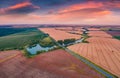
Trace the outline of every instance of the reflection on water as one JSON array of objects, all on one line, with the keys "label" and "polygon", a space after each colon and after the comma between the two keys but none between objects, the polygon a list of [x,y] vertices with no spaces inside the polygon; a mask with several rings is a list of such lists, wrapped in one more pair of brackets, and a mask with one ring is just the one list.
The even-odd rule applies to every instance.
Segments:
[{"label": "reflection on water", "polygon": [[54,48],[55,47],[43,47],[38,44],[36,46],[32,47],[28,47],[27,50],[29,52],[32,54],[37,54],[37,51],[41,51],[42,50],[47,51]]}]

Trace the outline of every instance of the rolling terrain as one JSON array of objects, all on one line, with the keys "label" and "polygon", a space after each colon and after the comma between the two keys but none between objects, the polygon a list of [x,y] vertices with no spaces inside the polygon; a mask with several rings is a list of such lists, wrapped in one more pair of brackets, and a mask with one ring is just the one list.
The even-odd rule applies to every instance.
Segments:
[{"label": "rolling terrain", "polygon": [[68,30],[65,31],[64,29],[64,31],[59,29],[60,30],[53,28],[40,28],[38,29],[46,33],[47,33],[53,38],[57,41],[57,40],[61,40],[73,38],[78,39],[82,36],[79,35],[73,34],[67,32]]},{"label": "rolling terrain", "polygon": [[81,43],[70,46],[68,48],[78,54],[84,57],[98,65],[107,70],[111,72],[119,77],[120,77],[120,66],[119,68],[120,62],[120,58],[119,60],[120,54],[119,55],[120,49],[120,45],[119,47],[120,42],[119,40],[112,38],[112,36],[102,31],[89,31],[89,36],[91,37],[86,40],[90,43]]},{"label": "rolling terrain", "polygon": [[[103,76],[97,72],[96,71],[85,64],[68,53],[66,51],[62,50],[59,49],[59,50],[52,51],[48,53],[44,53],[39,55],[35,57],[30,59],[26,58],[21,54],[18,55],[8,59],[9,60],[6,60],[0,63],[0,78],[34,78],[32,77],[37,78],[104,78],[104,76]],[[6,54],[7,54],[7,52],[3,52]],[[9,52],[12,53],[12,52],[13,51]]]},{"label": "rolling terrain", "polygon": [[[71,27],[67,28],[62,27],[64,28],[30,28],[30,30],[26,30],[21,32],[17,32],[13,34],[10,34],[0,37],[0,49],[3,50],[8,50],[6,51],[0,51],[0,78],[40,78],[38,77],[45,78],[104,78],[106,77],[102,75],[104,74],[97,73],[100,71],[97,71],[92,67],[87,64],[83,61],[77,58],[78,57],[70,54],[69,55],[69,51],[67,52],[67,50],[71,50],[74,53],[81,56],[94,63],[106,70],[108,71],[117,76],[120,77],[120,69],[119,64],[120,66],[120,61],[119,57],[120,47],[119,48],[120,41],[116,39],[115,39],[109,34],[97,28],[88,28],[88,38],[86,38],[87,42],[87,43],[82,42],[78,43],[73,43],[71,46],[65,47],[67,49],[66,51],[59,49],[51,51],[45,52],[39,53],[41,54],[36,54],[35,57],[30,58],[26,58],[23,54],[24,52],[14,49],[18,49],[23,48],[20,50],[23,50],[27,45],[31,44],[40,44],[45,47],[47,45],[53,44],[52,43],[49,39],[53,38],[53,40],[51,41],[58,40],[70,39],[72,38],[79,39],[84,38],[83,34],[84,30],[80,26],[80,28]],[[56,41],[55,44],[59,45]],[[50,41],[50,44],[48,44],[49,42],[47,41]],[[17,72],[15,71],[20,70]]]},{"label": "rolling terrain", "polygon": [[[39,40],[44,38],[45,36],[46,38],[46,35],[40,31],[35,28],[26,28],[20,29],[25,31],[21,32],[18,32],[20,33],[16,32],[18,29],[17,27],[16,31],[14,27],[13,29],[11,27],[11,31],[12,30],[14,30],[10,32],[15,32],[17,33],[11,34],[6,35],[8,36],[4,36],[0,37],[0,50],[4,50],[15,49],[23,49],[26,45],[30,45],[31,44],[36,43],[36,41],[40,41]],[[1,35],[3,34],[1,33],[0,33]],[[5,30],[6,32],[6,29]]]}]

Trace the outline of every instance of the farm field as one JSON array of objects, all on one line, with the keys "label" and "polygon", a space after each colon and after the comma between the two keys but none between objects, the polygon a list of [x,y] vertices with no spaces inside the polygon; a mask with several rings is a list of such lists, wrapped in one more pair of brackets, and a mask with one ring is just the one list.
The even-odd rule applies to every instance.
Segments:
[{"label": "farm field", "polygon": [[[73,38],[78,39],[82,37],[80,35],[72,34],[68,33],[68,31],[58,29],[52,28],[40,28],[38,29],[46,33],[47,33],[53,38],[56,40],[61,40]],[[62,27],[62,29],[63,29],[63,28]]]},{"label": "farm field", "polygon": [[120,31],[107,31],[107,33],[113,36],[120,36]]},{"label": "farm field", "polygon": [[76,27],[62,27],[58,28],[54,28],[57,30],[66,31],[64,32],[73,33],[77,33],[82,34],[82,28],[78,27],[80,28]]},{"label": "farm field", "polygon": [[89,34],[87,35],[92,36],[86,40],[90,43],[81,43],[70,46],[68,48],[78,54],[88,59],[101,67],[116,75],[119,77],[120,77],[120,57],[119,59],[120,55],[120,41],[116,39],[112,38],[113,37],[105,32],[101,31],[89,31]]},{"label": "farm field", "polygon": [[100,29],[98,28],[88,28],[90,32],[91,31],[100,31]]},{"label": "farm field", "polygon": [[106,32],[112,36],[114,37],[112,38],[115,38],[119,40],[120,40],[120,28],[116,29],[115,31],[115,29],[110,31],[104,31]]},{"label": "farm field", "polygon": [[[6,33],[7,36],[4,36],[0,37],[0,50],[4,50],[15,49],[23,49],[24,47],[25,46],[37,41],[38,40],[39,40],[45,37],[45,34],[38,30],[39,29],[33,28],[27,28],[23,29],[25,28],[21,29],[21,31],[22,31],[24,32],[20,32],[18,33],[18,29],[13,28],[13,30],[11,27],[10,31],[11,29],[10,33]],[[9,34],[12,32],[14,32],[14,34]],[[0,34],[3,35],[1,32]],[[3,30],[6,31],[6,29]],[[19,30],[20,31],[20,28]]]},{"label": "farm field", "polygon": [[[63,50],[59,50],[61,49],[53,51],[52,51],[48,53],[44,53],[35,57],[36,58],[32,58],[30,59],[26,58],[21,54],[17,55],[17,56],[4,62],[0,63],[0,78],[34,78],[32,77],[37,78],[104,78],[104,76],[103,76],[91,68],[89,67],[85,64],[68,53]],[[48,57],[50,58],[47,58]]]},{"label": "farm field", "polygon": [[114,37],[116,36],[120,37],[120,27],[113,27],[115,28],[111,27],[107,27],[109,28],[101,28],[101,30],[103,30],[107,33]]},{"label": "farm field", "polygon": [[65,31],[72,31],[74,29],[71,27],[66,27],[68,28],[64,27],[59,27],[61,28],[56,28],[54,29]]},{"label": "farm field", "polygon": [[105,32],[101,31],[89,31],[89,36],[94,37],[100,37],[104,38],[102,37],[107,38],[111,38],[113,37]]},{"label": "farm field", "polygon": [[112,38],[115,38],[119,40],[120,40],[120,30],[118,31],[105,31],[112,36],[114,37]]},{"label": "farm field", "polygon": [[12,34],[23,32],[30,29],[31,28],[0,28],[0,38],[2,36],[6,36]]},{"label": "farm field", "polygon": [[17,55],[21,53],[20,51],[16,50],[10,50],[8,51],[0,51],[0,63],[4,61],[9,60],[11,58],[12,58]]},{"label": "farm field", "polygon": [[54,28],[56,29],[66,31],[75,31],[73,30],[79,31],[77,30],[81,31],[82,29],[82,27],[60,27],[58,28]]}]

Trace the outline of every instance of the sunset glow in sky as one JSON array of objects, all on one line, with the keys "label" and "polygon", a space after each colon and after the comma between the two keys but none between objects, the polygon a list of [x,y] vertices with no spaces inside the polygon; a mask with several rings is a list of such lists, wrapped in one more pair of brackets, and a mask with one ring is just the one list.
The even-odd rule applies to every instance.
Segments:
[{"label": "sunset glow in sky", "polygon": [[114,25],[120,25],[120,1],[118,0],[0,0],[0,24],[98,24],[107,25],[105,24]]}]

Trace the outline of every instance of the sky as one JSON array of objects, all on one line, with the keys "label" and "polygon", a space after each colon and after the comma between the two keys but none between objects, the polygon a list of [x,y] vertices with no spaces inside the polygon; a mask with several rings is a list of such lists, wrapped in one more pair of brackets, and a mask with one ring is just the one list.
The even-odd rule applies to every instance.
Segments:
[{"label": "sky", "polygon": [[107,25],[120,25],[120,0],[0,0],[0,24],[84,24]]}]

